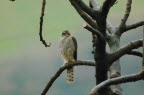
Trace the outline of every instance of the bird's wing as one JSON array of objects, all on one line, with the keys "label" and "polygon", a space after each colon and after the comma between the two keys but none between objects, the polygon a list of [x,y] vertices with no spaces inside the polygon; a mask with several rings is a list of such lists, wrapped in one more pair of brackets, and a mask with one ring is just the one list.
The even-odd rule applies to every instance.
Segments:
[{"label": "bird's wing", "polygon": [[77,59],[77,47],[78,49],[77,40],[75,39],[76,38],[72,36],[72,40],[74,45],[75,50],[74,51],[74,55],[73,56],[76,61]]}]

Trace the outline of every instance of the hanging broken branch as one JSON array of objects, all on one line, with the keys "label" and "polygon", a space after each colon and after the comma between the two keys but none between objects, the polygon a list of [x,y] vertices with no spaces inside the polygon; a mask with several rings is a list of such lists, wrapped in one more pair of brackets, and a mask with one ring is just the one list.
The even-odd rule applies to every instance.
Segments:
[{"label": "hanging broken branch", "polygon": [[40,40],[45,46],[46,47],[50,47],[51,43],[47,44],[45,40],[44,40],[42,35],[43,25],[43,20],[45,8],[46,2],[46,0],[43,0],[42,3],[42,7],[40,21],[40,28],[39,32]]}]

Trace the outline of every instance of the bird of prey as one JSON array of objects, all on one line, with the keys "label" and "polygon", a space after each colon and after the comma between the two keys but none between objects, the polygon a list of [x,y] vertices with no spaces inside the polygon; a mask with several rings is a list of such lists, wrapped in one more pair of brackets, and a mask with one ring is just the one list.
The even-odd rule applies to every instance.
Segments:
[{"label": "bird of prey", "polygon": [[[59,49],[61,56],[64,61],[64,65],[67,65],[72,64],[70,63],[77,60],[77,48],[78,48],[76,39],[72,36],[71,35],[69,31],[67,30],[66,30],[62,32],[62,37],[60,38],[59,45]],[[71,83],[74,82],[74,67],[71,67],[67,69],[67,73],[66,78],[67,83]]]}]

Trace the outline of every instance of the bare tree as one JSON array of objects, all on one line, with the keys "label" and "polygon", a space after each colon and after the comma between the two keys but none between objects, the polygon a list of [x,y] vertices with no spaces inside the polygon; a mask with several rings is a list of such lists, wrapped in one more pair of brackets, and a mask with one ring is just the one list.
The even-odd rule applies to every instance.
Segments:
[{"label": "bare tree", "polygon": [[[97,0],[89,0],[89,6],[84,2],[81,0],[69,0],[69,1],[81,17],[85,20],[87,24],[84,25],[84,28],[88,30],[88,31],[92,33],[94,53],[94,56],[95,62],[87,61],[76,61],[72,64],[68,66],[64,66],[60,68],[50,80],[43,91],[41,95],[45,95],[54,82],[60,75],[64,70],[70,67],[75,66],[81,65],[90,66],[94,66],[95,70],[96,86],[91,90],[90,95],[122,95],[122,92],[120,86],[118,85],[122,83],[133,82],[144,79],[144,62],[143,60],[142,68],[140,72],[136,74],[121,76],[121,70],[120,63],[119,59],[123,56],[127,54],[136,56],[141,57],[144,55],[141,52],[133,50],[143,46],[143,40],[141,39],[134,41],[131,42],[126,45],[121,47],[120,45],[120,41],[122,34],[136,28],[141,26],[144,25],[144,21],[140,21],[136,23],[129,25],[126,24],[127,21],[131,11],[131,8],[132,0],[127,0],[126,9],[125,13],[120,23],[117,27],[111,24],[109,20],[107,18],[110,8],[117,3],[117,0],[104,0],[102,7],[98,4]],[[46,46],[50,46],[46,44],[42,37],[42,22],[44,14],[44,8],[46,1],[47,0],[43,0],[42,14],[40,20],[41,18],[40,29],[40,36],[41,40],[45,45]],[[106,44],[108,44],[110,49],[110,53],[109,54],[106,50]],[[108,72],[110,73],[108,77]]]}]

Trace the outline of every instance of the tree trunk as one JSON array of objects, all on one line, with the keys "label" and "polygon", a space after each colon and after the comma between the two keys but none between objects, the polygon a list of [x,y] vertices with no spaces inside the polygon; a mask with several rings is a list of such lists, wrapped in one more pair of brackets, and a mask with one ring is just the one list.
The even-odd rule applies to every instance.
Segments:
[{"label": "tree trunk", "polygon": [[[97,85],[102,82],[108,79],[108,73],[107,75],[108,69],[108,65],[107,61],[108,63],[107,59],[108,60],[106,49],[106,42],[104,41],[105,42],[101,41],[98,41],[94,44],[96,44],[94,58],[96,62],[96,71],[95,69],[96,77],[95,75],[96,79],[96,85]],[[102,36],[106,36],[106,18],[104,18],[100,16],[98,17],[100,17],[98,21],[97,20],[98,30],[99,31],[104,35]],[[110,89],[106,87],[99,91],[98,95],[109,95],[108,92],[109,94],[109,90],[107,89]]]},{"label": "tree trunk", "polygon": [[[108,41],[109,46],[110,48],[110,52],[114,52],[120,48],[120,37],[115,34],[113,34]],[[109,69],[110,73],[110,78],[113,78],[121,76],[121,71],[120,60],[115,61],[112,65],[111,65]],[[111,95],[115,95],[115,93],[119,93],[119,95],[123,94],[121,92],[121,87],[118,85],[112,85],[111,88],[112,92]]]}]

